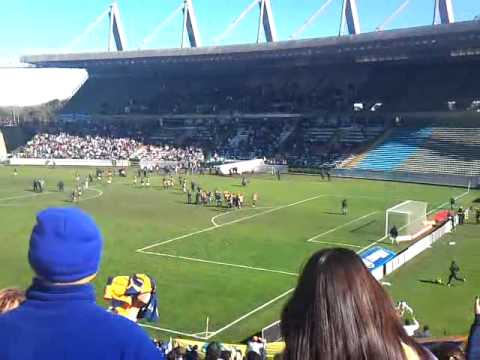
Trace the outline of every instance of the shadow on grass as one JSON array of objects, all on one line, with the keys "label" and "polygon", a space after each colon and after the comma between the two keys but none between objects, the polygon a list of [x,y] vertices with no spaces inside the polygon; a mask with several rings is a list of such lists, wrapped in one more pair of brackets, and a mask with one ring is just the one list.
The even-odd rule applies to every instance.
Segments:
[{"label": "shadow on grass", "polygon": [[223,207],[220,208],[215,206],[207,206],[211,211],[216,212],[223,213],[227,213],[231,212],[233,208]]},{"label": "shadow on grass", "polygon": [[364,228],[369,226],[374,223],[376,223],[376,220],[372,220],[368,222],[359,226],[358,227],[351,230],[350,232],[353,233],[358,231]]},{"label": "shadow on grass", "polygon": [[428,279],[419,279],[418,281],[422,283],[426,283],[440,286],[444,286],[444,284],[442,283],[437,282],[439,281]]}]

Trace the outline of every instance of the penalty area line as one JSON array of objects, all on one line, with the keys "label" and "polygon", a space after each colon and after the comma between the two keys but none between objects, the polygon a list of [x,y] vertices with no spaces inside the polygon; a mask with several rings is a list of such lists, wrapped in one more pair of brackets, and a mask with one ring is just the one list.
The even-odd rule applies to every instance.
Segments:
[{"label": "penalty area line", "polygon": [[219,226],[223,224],[217,224],[216,221],[218,218],[234,213],[247,210],[262,209],[270,209],[273,207],[245,207],[247,208],[243,208],[235,210],[227,211],[223,213],[216,215],[211,218],[211,222],[214,226],[218,227]]},{"label": "penalty area line", "polygon": [[361,248],[361,246],[357,245],[350,244],[344,243],[334,242],[322,241],[312,240],[311,243],[317,243],[331,245],[344,246],[357,248]]},{"label": "penalty area line", "polygon": [[[253,310],[230,323],[226,325],[218,330],[211,333],[210,335],[206,336],[207,341],[208,340],[240,322],[241,321],[248,317],[265,308],[284,297],[293,292],[295,288],[291,288],[277,297],[273,299]],[[374,245],[383,240],[387,238],[387,236],[384,236],[379,239],[373,242],[369,245],[357,251],[357,255],[358,254],[369,248]],[[448,203],[444,203],[428,213],[429,214],[438,209],[446,205]],[[456,199],[460,199],[469,193],[469,191],[466,192],[456,197]]]},{"label": "penalty area line", "polygon": [[[358,254],[366,250],[384,240],[389,236],[385,235],[384,236],[380,238],[363,248],[358,251],[357,254]],[[444,207],[450,203],[448,202],[444,202],[435,208],[427,212],[426,215],[429,215],[438,210]],[[461,194],[455,197],[455,201],[462,198],[470,193],[470,189],[468,189],[468,190]]]},{"label": "penalty area line", "polygon": [[270,269],[250,266],[246,265],[229,263],[215,261],[202,259],[183,256],[169,254],[159,253],[149,251],[137,250],[138,254],[139,253],[164,257],[183,260],[196,262],[210,264],[219,265],[229,267],[240,268],[249,270],[256,271],[268,272],[297,277],[300,274],[280,270]]},{"label": "penalty area line", "polygon": [[324,236],[336,231],[347,226],[359,221],[378,213],[378,211],[375,211],[357,218],[350,221],[344,224],[338,226],[334,228],[317,235],[307,240],[307,242],[319,242],[315,240],[317,239]]},{"label": "penalty area line", "polygon": [[327,194],[322,194],[316,196],[285,205],[275,207],[265,211],[244,217],[224,223],[217,226],[211,226],[194,232],[173,238],[162,242],[158,242],[136,250],[137,252],[141,252],[152,248],[170,243],[179,240],[186,238],[206,232],[207,232],[244,221],[252,219],[260,216],[265,215],[287,208],[302,204],[323,197],[330,196]]}]

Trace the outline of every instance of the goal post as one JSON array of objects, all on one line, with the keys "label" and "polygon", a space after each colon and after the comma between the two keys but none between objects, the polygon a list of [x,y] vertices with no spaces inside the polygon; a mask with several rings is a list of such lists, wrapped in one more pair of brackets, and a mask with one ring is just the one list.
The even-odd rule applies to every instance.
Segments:
[{"label": "goal post", "polygon": [[428,203],[420,201],[407,200],[386,210],[385,235],[388,239],[391,230],[394,225],[398,229],[398,234],[397,241],[409,241],[414,239],[419,236],[430,228],[429,224],[427,222],[427,213]]},{"label": "goal post", "polygon": [[280,320],[278,320],[267,326],[263,328],[261,333],[262,338],[266,340],[268,342],[274,342],[281,341],[282,337],[281,333]]}]

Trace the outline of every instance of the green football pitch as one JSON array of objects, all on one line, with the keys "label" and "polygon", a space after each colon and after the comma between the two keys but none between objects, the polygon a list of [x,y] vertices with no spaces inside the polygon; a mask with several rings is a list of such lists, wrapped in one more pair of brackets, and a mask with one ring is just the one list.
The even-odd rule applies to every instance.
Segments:
[{"label": "green football pitch", "polygon": [[[475,190],[465,195],[465,189],[389,182],[337,179],[327,182],[315,176],[287,175],[278,180],[270,175],[253,176],[244,188],[239,178],[204,176],[187,176],[206,189],[246,193],[247,206],[239,210],[186,204],[186,196],[179,188],[163,190],[161,176],[153,176],[151,188],[134,187],[131,173],[127,178],[115,177],[112,184],[93,183],[77,204],[72,205],[68,195],[74,180],[75,168],[18,167],[18,175],[14,176],[12,167],[0,167],[0,216],[2,227],[0,234],[0,288],[11,286],[27,288],[32,276],[27,260],[29,235],[38,211],[49,206],[80,206],[94,216],[104,235],[105,245],[101,269],[95,282],[99,303],[108,306],[101,298],[108,276],[148,273],[157,280],[160,305],[160,320],[147,329],[156,337],[179,336],[205,337],[208,317],[208,337],[227,341],[239,341],[278,319],[282,306],[294,287],[303,263],[314,252],[324,247],[341,246],[359,252],[376,244],[399,251],[408,244],[393,248],[384,238],[385,209],[406,200],[428,201],[429,210],[445,207],[450,197],[463,195],[459,201],[467,205],[480,196]],[[448,236],[385,280],[392,284],[388,288],[396,300],[404,299],[416,310],[419,320],[430,325],[435,335],[467,333],[470,318],[472,298],[480,284],[479,247],[476,243],[478,228],[474,225],[466,225],[454,234]],[[427,282],[440,276],[446,277],[452,256],[458,261],[468,281],[450,288]],[[36,176],[46,179],[47,190],[40,194],[32,193],[32,181]],[[340,215],[340,205],[343,198],[348,200],[349,211],[347,216]],[[253,191],[259,194],[257,208],[249,205]],[[60,179],[66,183],[65,193],[57,192],[56,185]],[[79,169],[80,174],[84,176],[95,169]]]}]

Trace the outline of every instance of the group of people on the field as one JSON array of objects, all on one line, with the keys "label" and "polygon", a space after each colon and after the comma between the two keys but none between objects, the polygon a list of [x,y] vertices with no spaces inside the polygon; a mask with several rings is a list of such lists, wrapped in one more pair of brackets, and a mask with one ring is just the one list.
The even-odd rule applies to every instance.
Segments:
[{"label": "group of people on the field", "polygon": [[[72,192],[71,193],[71,202],[78,202],[83,195],[89,187],[89,184],[93,182],[94,180],[93,176],[90,174],[83,179],[80,177],[79,173],[75,173],[75,180]],[[103,171],[98,171],[100,169],[97,169],[97,176],[97,180],[101,180],[103,175]],[[58,185],[59,191],[63,191],[63,180]],[[60,186],[62,186],[62,190],[60,190]],[[110,182],[111,184],[111,179]]]},{"label": "group of people on the field", "polygon": [[170,176],[166,178],[165,177],[162,179],[162,183],[163,189],[169,189],[174,187],[175,185],[175,181],[173,177],[171,176]]},{"label": "group of people on the field", "polygon": [[[221,191],[217,189],[214,191],[208,191],[201,188],[201,186],[192,181],[190,189],[186,190],[183,184],[183,189],[187,196],[187,204],[191,204],[209,206],[224,207],[240,209],[246,205],[246,198],[244,193],[239,192]],[[258,193],[252,193],[252,199],[251,203],[252,207],[256,206],[258,199]]]}]

